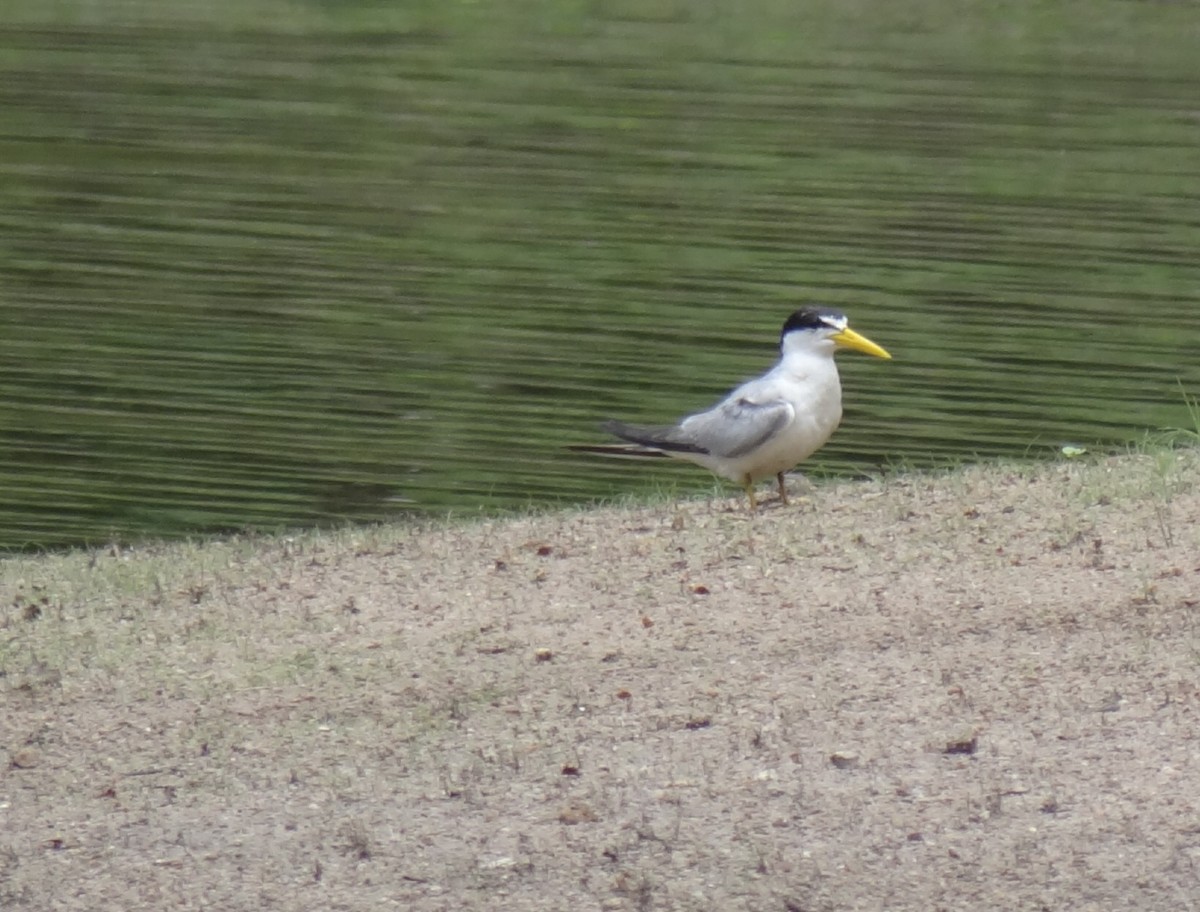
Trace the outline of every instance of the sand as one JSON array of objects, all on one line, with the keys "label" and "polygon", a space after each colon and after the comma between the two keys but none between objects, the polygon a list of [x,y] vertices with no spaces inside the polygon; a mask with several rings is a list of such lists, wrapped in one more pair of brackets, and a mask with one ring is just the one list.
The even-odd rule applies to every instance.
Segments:
[{"label": "sand", "polygon": [[386,527],[5,559],[0,569],[0,909],[804,910],[1177,910],[1200,907],[1200,458],[1195,450],[1166,450],[1111,459],[1025,467],[993,466],[827,485],[749,517],[736,497],[475,521]]}]

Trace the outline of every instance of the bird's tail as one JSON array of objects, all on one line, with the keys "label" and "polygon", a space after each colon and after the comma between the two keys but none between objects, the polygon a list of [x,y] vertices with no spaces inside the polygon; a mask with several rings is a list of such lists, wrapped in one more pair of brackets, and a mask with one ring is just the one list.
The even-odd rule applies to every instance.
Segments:
[{"label": "bird's tail", "polygon": [[570,451],[618,458],[641,459],[667,458],[668,454],[661,450],[637,444],[629,443],[625,444],[570,445],[565,448]]},{"label": "bird's tail", "polygon": [[708,453],[705,449],[681,437],[679,426],[632,425],[610,419],[601,426],[604,430],[630,443],[649,449],[679,453]]}]

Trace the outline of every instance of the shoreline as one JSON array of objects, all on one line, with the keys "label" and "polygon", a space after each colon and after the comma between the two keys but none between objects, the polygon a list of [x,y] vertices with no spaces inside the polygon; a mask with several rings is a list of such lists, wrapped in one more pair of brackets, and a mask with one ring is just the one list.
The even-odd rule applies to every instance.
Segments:
[{"label": "shoreline", "polygon": [[158,908],[164,896],[196,898],[188,907],[236,907],[257,896],[284,910],[311,908],[316,890],[345,908],[463,909],[856,908],[922,909],[951,900],[976,907],[1177,908],[1190,893],[1200,807],[1199,750],[1200,450],[1186,449],[1051,464],[970,466],[950,472],[827,483],[751,517],[730,498],[99,551],[6,558],[0,565],[3,588],[0,895],[12,908]]}]

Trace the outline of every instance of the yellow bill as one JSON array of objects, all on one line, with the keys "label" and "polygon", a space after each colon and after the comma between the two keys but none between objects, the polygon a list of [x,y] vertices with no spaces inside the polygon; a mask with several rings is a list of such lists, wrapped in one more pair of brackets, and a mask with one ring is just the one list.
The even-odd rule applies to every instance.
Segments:
[{"label": "yellow bill", "polygon": [[839,348],[847,348],[880,358],[891,359],[891,355],[883,348],[860,334],[847,327],[831,337]]}]

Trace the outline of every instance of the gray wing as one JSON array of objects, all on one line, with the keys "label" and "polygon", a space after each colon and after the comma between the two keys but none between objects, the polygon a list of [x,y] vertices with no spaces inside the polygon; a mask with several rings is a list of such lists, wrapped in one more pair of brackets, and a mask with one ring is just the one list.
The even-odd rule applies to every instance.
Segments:
[{"label": "gray wing", "polygon": [[793,408],[786,400],[774,399],[764,402],[756,402],[745,397],[731,397],[710,410],[690,416],[673,426],[638,426],[610,420],[604,426],[605,430],[621,438],[640,445],[671,452],[708,454],[722,458],[736,458],[751,452],[767,441],[791,420],[794,414]]},{"label": "gray wing", "polygon": [[757,402],[745,397],[734,396],[726,400],[711,410],[688,417],[679,424],[679,431],[703,451],[722,458],[736,458],[748,454],[764,444],[790,422],[794,416],[794,407],[783,398]]}]

